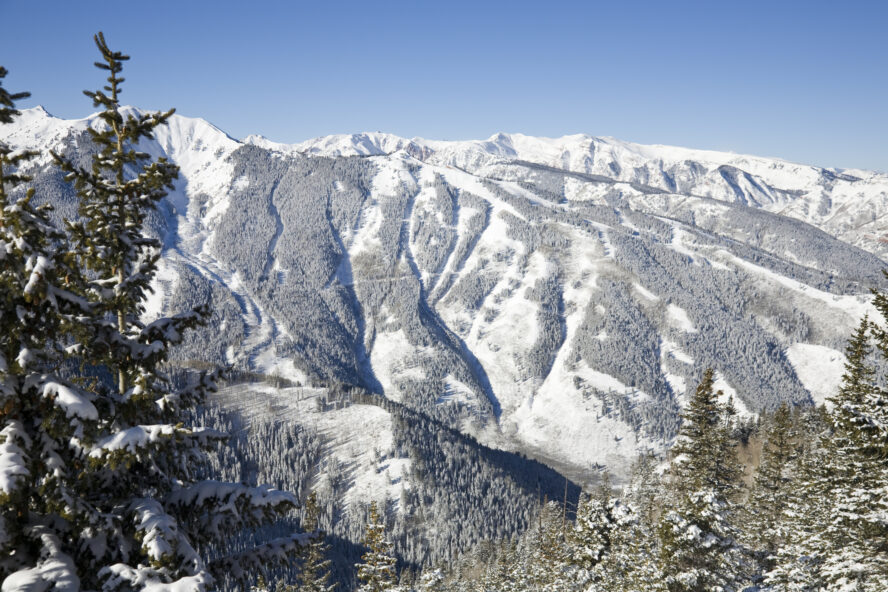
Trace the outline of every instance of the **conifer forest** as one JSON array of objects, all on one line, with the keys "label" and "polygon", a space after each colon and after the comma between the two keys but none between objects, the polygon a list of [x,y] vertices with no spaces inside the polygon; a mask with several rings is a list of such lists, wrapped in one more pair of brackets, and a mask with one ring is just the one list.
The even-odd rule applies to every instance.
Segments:
[{"label": "conifer forest", "polygon": [[[484,592],[888,592],[888,274],[884,246],[762,209],[767,200],[793,201],[802,193],[767,189],[749,173],[724,165],[716,175],[736,201],[694,194],[695,203],[674,197],[705,174],[700,166],[627,181],[618,165],[605,174],[571,172],[517,158],[489,164],[471,150],[436,165],[430,147],[407,141],[385,155],[297,152],[220,137],[216,148],[173,111],[146,112],[120,102],[128,57],[96,34],[100,88],[84,92],[97,115],[38,150],[16,139],[36,132],[41,113],[16,107],[29,93],[1,86],[8,72],[0,66],[0,128],[17,131],[0,134],[0,591]],[[198,184],[172,139],[175,132],[230,174],[218,186]],[[822,170],[824,188],[864,181]],[[217,224],[208,236],[185,225],[191,215]],[[819,373],[828,362],[840,365],[832,382]],[[802,353],[839,355],[799,361]],[[232,202],[219,205],[223,185]]]}]

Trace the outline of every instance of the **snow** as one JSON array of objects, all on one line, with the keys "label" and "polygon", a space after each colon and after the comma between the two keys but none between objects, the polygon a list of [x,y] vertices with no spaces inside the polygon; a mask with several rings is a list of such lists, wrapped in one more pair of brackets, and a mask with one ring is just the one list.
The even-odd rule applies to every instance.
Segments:
[{"label": "snow", "polygon": [[143,534],[142,547],[150,558],[156,561],[160,560],[165,556],[171,556],[185,549],[173,548],[186,541],[180,539],[178,532],[178,526],[175,519],[166,513],[160,503],[152,499],[138,499],[129,510],[134,514],[137,531]]},{"label": "snow", "polygon": [[30,473],[27,467],[26,453],[19,445],[20,443],[29,446],[30,440],[21,423],[17,421],[11,421],[0,432],[0,437],[4,441],[0,445],[0,493],[9,494],[15,490],[19,481],[27,477]]},{"label": "snow", "polygon": [[310,381],[306,373],[296,367],[295,363],[292,359],[282,358],[278,355],[274,347],[268,347],[253,357],[253,368],[258,372],[267,376],[281,377],[295,383],[304,384]]},{"label": "snow", "polygon": [[42,154],[30,162],[38,166],[51,162],[51,156],[43,151],[48,148],[54,150],[61,150],[64,146],[64,142],[72,132],[84,131],[89,125],[89,118],[74,120],[64,120],[51,116],[42,106],[28,109],[20,109],[21,115],[16,118],[12,124],[7,124],[0,127],[1,140],[10,146],[22,150],[38,150]]},{"label": "snow", "polygon": [[[532,390],[522,360],[533,347],[538,334],[537,315],[539,305],[525,297],[527,289],[549,273],[547,260],[540,253],[530,255],[526,269],[522,272],[513,264],[509,264],[500,280],[482,304],[481,310],[492,309],[499,313],[488,323],[483,313],[471,316],[457,304],[443,301],[438,307],[438,312],[448,325],[457,327],[466,320],[472,324],[465,341],[483,367],[503,413],[507,414],[522,403]],[[504,236],[506,224],[501,218],[492,221],[466,265],[464,273],[471,273],[485,249],[491,248]],[[505,289],[512,280],[520,282],[498,305],[493,300],[503,294]]]},{"label": "snow", "polygon": [[722,373],[717,371],[714,376],[713,388],[716,392],[720,391],[724,394],[718,399],[723,404],[731,400],[739,417],[744,419],[758,416],[745,405],[734,387],[728,383]]},{"label": "snow", "polygon": [[634,289],[644,298],[650,301],[654,302],[659,301],[660,298],[655,294],[645,288],[639,283],[635,282],[633,285]]},{"label": "snow", "polygon": [[670,357],[686,365],[694,365],[694,359],[685,352],[674,342],[667,339],[661,339],[660,347],[661,355],[664,359]]},{"label": "snow", "polygon": [[228,508],[236,514],[237,510],[233,509],[244,504],[243,499],[247,500],[246,505],[253,508],[270,506],[271,507],[286,504],[299,505],[296,496],[290,492],[275,489],[268,485],[262,485],[255,487],[251,487],[241,484],[208,480],[199,482],[177,490],[167,496],[166,501],[171,504],[186,507],[198,507],[202,505],[208,500],[212,500],[222,508]]},{"label": "snow", "polygon": [[16,358],[16,362],[21,368],[26,369],[36,358],[36,352],[24,346],[19,352]]},{"label": "snow", "polygon": [[820,405],[825,403],[827,398],[837,394],[842,381],[846,359],[843,353],[828,347],[816,344],[804,343],[794,343],[786,349],[786,357],[792,365],[799,379],[811,395],[815,404]]},{"label": "snow", "polygon": [[178,431],[174,426],[167,424],[160,424],[147,426],[137,426],[123,430],[115,434],[104,438],[97,443],[95,449],[91,452],[91,456],[101,456],[104,451],[127,450],[135,452],[149,444],[157,441],[164,437],[170,438]]},{"label": "snow", "polygon": [[173,582],[146,581],[141,589],[144,592],[200,592],[209,588],[211,582],[209,578],[205,573],[192,576],[185,576]]},{"label": "snow", "polygon": [[23,291],[27,295],[32,294],[41,280],[46,274],[47,270],[52,266],[50,261],[46,258],[42,256],[39,256],[30,271],[29,279]]},{"label": "snow", "polygon": [[[580,484],[594,479],[603,463],[619,479],[625,476],[638,448],[657,448],[656,443],[640,440],[631,428],[620,420],[604,415],[599,400],[583,392],[583,388],[593,388],[602,391],[616,391],[638,400],[648,395],[629,387],[616,378],[592,368],[583,360],[570,363],[574,339],[586,315],[587,306],[595,306],[595,281],[600,271],[609,265],[608,254],[602,256],[581,247],[591,237],[588,232],[575,229],[571,250],[563,255],[565,310],[565,340],[554,361],[550,372],[541,385],[531,381],[504,386],[495,391],[503,403],[503,389],[512,387],[511,405],[503,404],[502,433],[499,438],[486,434],[480,434],[490,444],[518,450],[559,469]],[[480,357],[496,390],[497,368]],[[507,349],[518,335],[524,337],[521,328],[497,345]],[[657,300],[655,295],[648,293],[639,285],[637,289],[647,298]],[[505,306],[507,316],[514,306],[508,302]],[[575,381],[581,378],[583,387],[578,389]]]},{"label": "snow", "polygon": [[439,398],[438,403],[462,403],[469,404],[474,400],[475,396],[474,391],[467,385],[451,375],[447,375],[444,380],[445,384],[445,393]]},{"label": "snow", "polygon": [[174,265],[168,259],[160,259],[158,262],[157,271],[153,279],[146,300],[142,303],[145,309],[141,320],[147,324],[159,318],[163,315],[165,302],[168,297],[175,292],[176,285],[178,281],[179,275]]},{"label": "snow", "polygon": [[67,417],[77,417],[89,420],[98,420],[98,412],[94,406],[86,396],[75,389],[55,382],[48,382],[43,387],[43,397],[54,401],[55,405],[59,407],[65,411]]},{"label": "snow", "polygon": [[778,285],[791,289],[801,297],[815,301],[815,308],[818,302],[841,313],[850,318],[849,322],[856,323],[867,314],[872,318],[878,318],[879,314],[872,304],[872,298],[869,294],[851,295],[837,295],[822,291],[807,285],[799,281],[784,277],[770,270],[728,253],[723,250],[719,250],[724,257],[743,269],[766,278]]},{"label": "snow", "polygon": [[[352,155],[377,156],[403,154],[450,170],[494,177],[503,165],[515,160],[526,161],[586,174],[602,175],[627,184],[624,189],[629,193],[635,192],[628,184],[639,182],[670,191],[675,180],[669,181],[667,171],[675,172],[684,192],[729,201],[737,199],[733,189],[721,175],[722,166],[737,171],[739,183],[751,198],[750,205],[827,227],[832,234],[875,252],[888,252],[888,247],[879,241],[888,231],[888,223],[877,216],[867,221],[866,232],[861,232],[859,213],[878,206],[888,195],[888,175],[863,171],[838,171],[791,163],[778,159],[731,153],[660,145],[642,145],[609,138],[579,134],[553,138],[497,133],[486,140],[438,141],[419,138],[408,139],[378,132],[328,136],[290,145],[276,143],[253,135],[244,141],[280,152],[327,156]],[[569,179],[566,189],[568,199],[598,201],[600,197],[593,188],[581,187]],[[682,176],[692,162],[696,167]],[[834,177],[842,172],[854,177]],[[829,191],[829,199],[824,201],[824,191]]]},{"label": "snow", "polygon": [[[380,132],[336,135],[312,139],[298,144],[282,144],[257,136],[248,136],[241,144],[204,120],[175,115],[171,118],[169,131],[158,130],[157,144],[177,161],[189,183],[188,195],[195,195],[200,191],[212,198],[207,215],[211,218],[227,207],[227,191],[245,189],[232,175],[209,174],[225,170],[225,156],[242,144],[254,144],[285,155],[298,153],[321,156],[358,155],[376,157],[398,155],[437,165],[456,174],[483,174],[516,159],[586,174],[602,175],[625,183],[627,192],[634,192],[628,184],[638,182],[655,185],[665,192],[672,190],[664,171],[685,171],[689,162],[696,167],[681,178],[683,192],[732,202],[737,197],[718,171],[725,166],[741,171],[740,180],[755,201],[751,205],[821,226],[833,235],[878,253],[888,250],[879,240],[888,229],[882,216],[868,216],[888,195],[888,175],[858,170],[827,170],[772,158],[661,145],[641,145],[610,138],[576,134],[554,139],[501,133],[481,141],[437,141],[418,138],[408,139]],[[23,110],[21,118],[3,130],[4,140],[16,148],[60,148],[72,129],[79,132],[96,123],[95,115],[79,120],[57,120],[40,107]],[[568,199],[594,198],[595,188],[582,188],[572,180],[568,182]],[[212,188],[208,181],[215,178],[218,185]],[[782,190],[795,192],[791,199]]]},{"label": "snow", "polygon": [[209,589],[213,582],[209,574],[204,571],[192,576],[185,576],[171,582],[165,582],[153,567],[141,566],[134,568],[126,564],[118,563],[103,569],[102,575],[107,578],[105,586],[111,589],[124,589],[139,590],[145,592],[203,592]]},{"label": "snow", "polygon": [[197,428],[189,430],[166,424],[157,424],[153,425],[142,425],[124,429],[116,433],[99,440],[90,453],[91,457],[100,457],[106,453],[120,450],[124,450],[134,453],[151,445],[176,436],[181,437],[189,437],[201,440],[224,438],[225,434],[216,431],[203,428]]},{"label": "snow", "polygon": [[62,544],[54,534],[44,527],[37,526],[32,528],[31,536],[37,535],[41,543],[40,558],[36,566],[12,573],[4,579],[0,591],[5,592],[42,592],[50,590],[54,592],[79,592],[80,584],[73,558],[62,552]]},{"label": "snow", "polygon": [[674,304],[669,304],[666,310],[667,316],[667,320],[671,326],[679,330],[689,333],[696,333],[697,331],[693,323],[684,309]]},{"label": "snow", "polygon": [[[381,204],[385,197],[396,195],[400,187],[400,183],[408,173],[403,163],[390,163],[384,160],[380,160],[377,175],[373,178],[371,195],[361,212],[361,216],[358,225],[351,234],[343,234],[342,239],[348,250],[348,261],[354,261],[360,254],[377,252],[381,244],[379,236],[384,220]],[[353,282],[351,277],[340,277],[340,281],[347,285]]]},{"label": "snow", "polygon": [[670,245],[676,252],[686,255],[695,265],[699,265],[698,256],[696,253],[686,246],[685,241],[685,237],[688,235],[677,225],[673,225],[673,236]]},{"label": "snow", "polygon": [[462,191],[467,191],[489,202],[492,206],[491,219],[501,211],[506,211],[522,220],[526,219],[523,215],[510,204],[497,197],[494,193],[487,188],[482,177],[476,176],[460,170],[451,168],[444,168],[438,170],[448,183],[456,187],[460,187]]},{"label": "snow", "polygon": [[[515,440],[513,446],[561,471],[580,484],[594,480],[603,463],[618,481],[628,476],[628,469],[640,448],[656,449],[658,444],[642,438],[627,424],[603,413],[601,403],[597,398],[585,396],[574,387],[573,375],[583,378],[588,386],[601,390],[616,390],[627,394],[636,392],[615,378],[590,368],[581,360],[573,374],[564,371],[552,372],[540,389],[505,421],[504,432]],[[637,397],[645,397],[645,393],[637,393]]]},{"label": "snow", "polygon": [[372,156],[392,154],[400,150],[407,149],[413,151],[420,149],[419,141],[416,142],[390,134],[375,132],[365,132],[356,134],[342,134],[320,137],[295,144],[287,144],[273,141],[258,135],[251,135],[244,138],[244,143],[256,145],[274,151],[290,154],[302,154],[322,156]]},{"label": "snow", "polygon": [[661,371],[669,384],[680,405],[685,406],[689,401],[685,395],[687,390],[687,381],[684,375],[678,373],[685,369],[675,365],[676,362],[684,366],[693,366],[694,362],[693,358],[681,349],[679,345],[669,339],[661,338],[660,345],[660,365]]},{"label": "snow", "polygon": [[666,371],[668,372],[664,372],[664,376],[669,384],[673,392],[677,396],[679,403],[683,406],[688,402],[684,396],[686,392],[687,386],[686,380],[682,376]]},{"label": "snow", "polygon": [[243,191],[249,187],[249,179],[245,174],[233,180],[232,185],[232,189],[239,191]]},{"label": "snow", "polygon": [[392,387],[398,377],[403,377],[410,372],[405,373],[403,367],[403,361],[412,357],[418,349],[410,343],[406,334],[402,329],[392,332],[387,332],[381,329],[376,332],[370,357],[375,376],[393,400],[399,400],[400,393]]}]

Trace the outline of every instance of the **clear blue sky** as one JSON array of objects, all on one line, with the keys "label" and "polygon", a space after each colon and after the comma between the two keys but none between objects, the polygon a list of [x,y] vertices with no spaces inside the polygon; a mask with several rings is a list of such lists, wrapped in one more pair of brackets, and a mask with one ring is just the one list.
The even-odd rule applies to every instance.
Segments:
[{"label": "clear blue sky", "polygon": [[11,71],[3,87],[34,93],[25,106],[41,104],[58,117],[82,117],[94,110],[80,91],[102,84],[91,35],[103,29],[110,45],[133,56],[126,68],[125,102],[147,108],[176,107],[183,115],[204,117],[237,138],[256,132],[277,141],[294,142],[326,134],[380,130],[400,135],[442,139],[481,139],[500,131],[550,136],[578,133],[613,136],[626,140],[753,153],[826,166],[888,170],[888,2],[675,1],[499,2],[424,1],[301,2],[95,1],[0,0],[0,63]]}]

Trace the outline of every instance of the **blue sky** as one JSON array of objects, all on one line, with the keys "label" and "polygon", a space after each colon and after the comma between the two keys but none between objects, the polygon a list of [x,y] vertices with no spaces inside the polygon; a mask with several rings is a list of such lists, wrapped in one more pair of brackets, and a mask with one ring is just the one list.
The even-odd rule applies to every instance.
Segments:
[{"label": "blue sky", "polygon": [[625,140],[752,153],[819,165],[888,171],[888,2],[671,1],[547,2],[278,2],[176,1],[131,2],[0,0],[0,63],[10,70],[3,87],[33,92],[25,106],[41,104],[58,117],[83,117],[94,109],[81,91],[102,84],[91,35],[102,29],[110,45],[133,56],[125,70],[125,102],[147,108],[175,107],[183,115],[204,117],[237,138],[256,132],[277,141],[294,142],[326,134],[380,130],[404,136],[438,139],[482,139],[500,131],[550,136],[578,133],[614,136]]}]

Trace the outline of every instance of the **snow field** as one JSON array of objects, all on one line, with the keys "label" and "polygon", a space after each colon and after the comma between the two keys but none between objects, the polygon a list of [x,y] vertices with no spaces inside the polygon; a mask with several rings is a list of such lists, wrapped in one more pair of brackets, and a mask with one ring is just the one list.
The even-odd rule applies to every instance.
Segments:
[{"label": "snow field", "polygon": [[[389,499],[397,506],[402,488],[410,486],[402,476],[409,472],[410,459],[393,457],[392,417],[387,411],[374,405],[354,404],[325,411],[319,411],[319,402],[326,394],[326,389],[293,387],[280,389],[266,384],[234,385],[222,389],[211,397],[224,407],[239,411],[246,420],[265,418],[294,423],[316,431],[324,441],[323,456],[328,461],[337,460],[345,469],[349,484],[343,501],[348,505]],[[324,478],[320,475],[313,488],[325,488]]]},{"label": "snow field", "polygon": [[826,403],[826,399],[836,395],[841,384],[846,359],[843,353],[821,345],[805,343],[796,343],[787,348],[786,355],[804,386],[810,393],[815,404],[820,405]]}]

